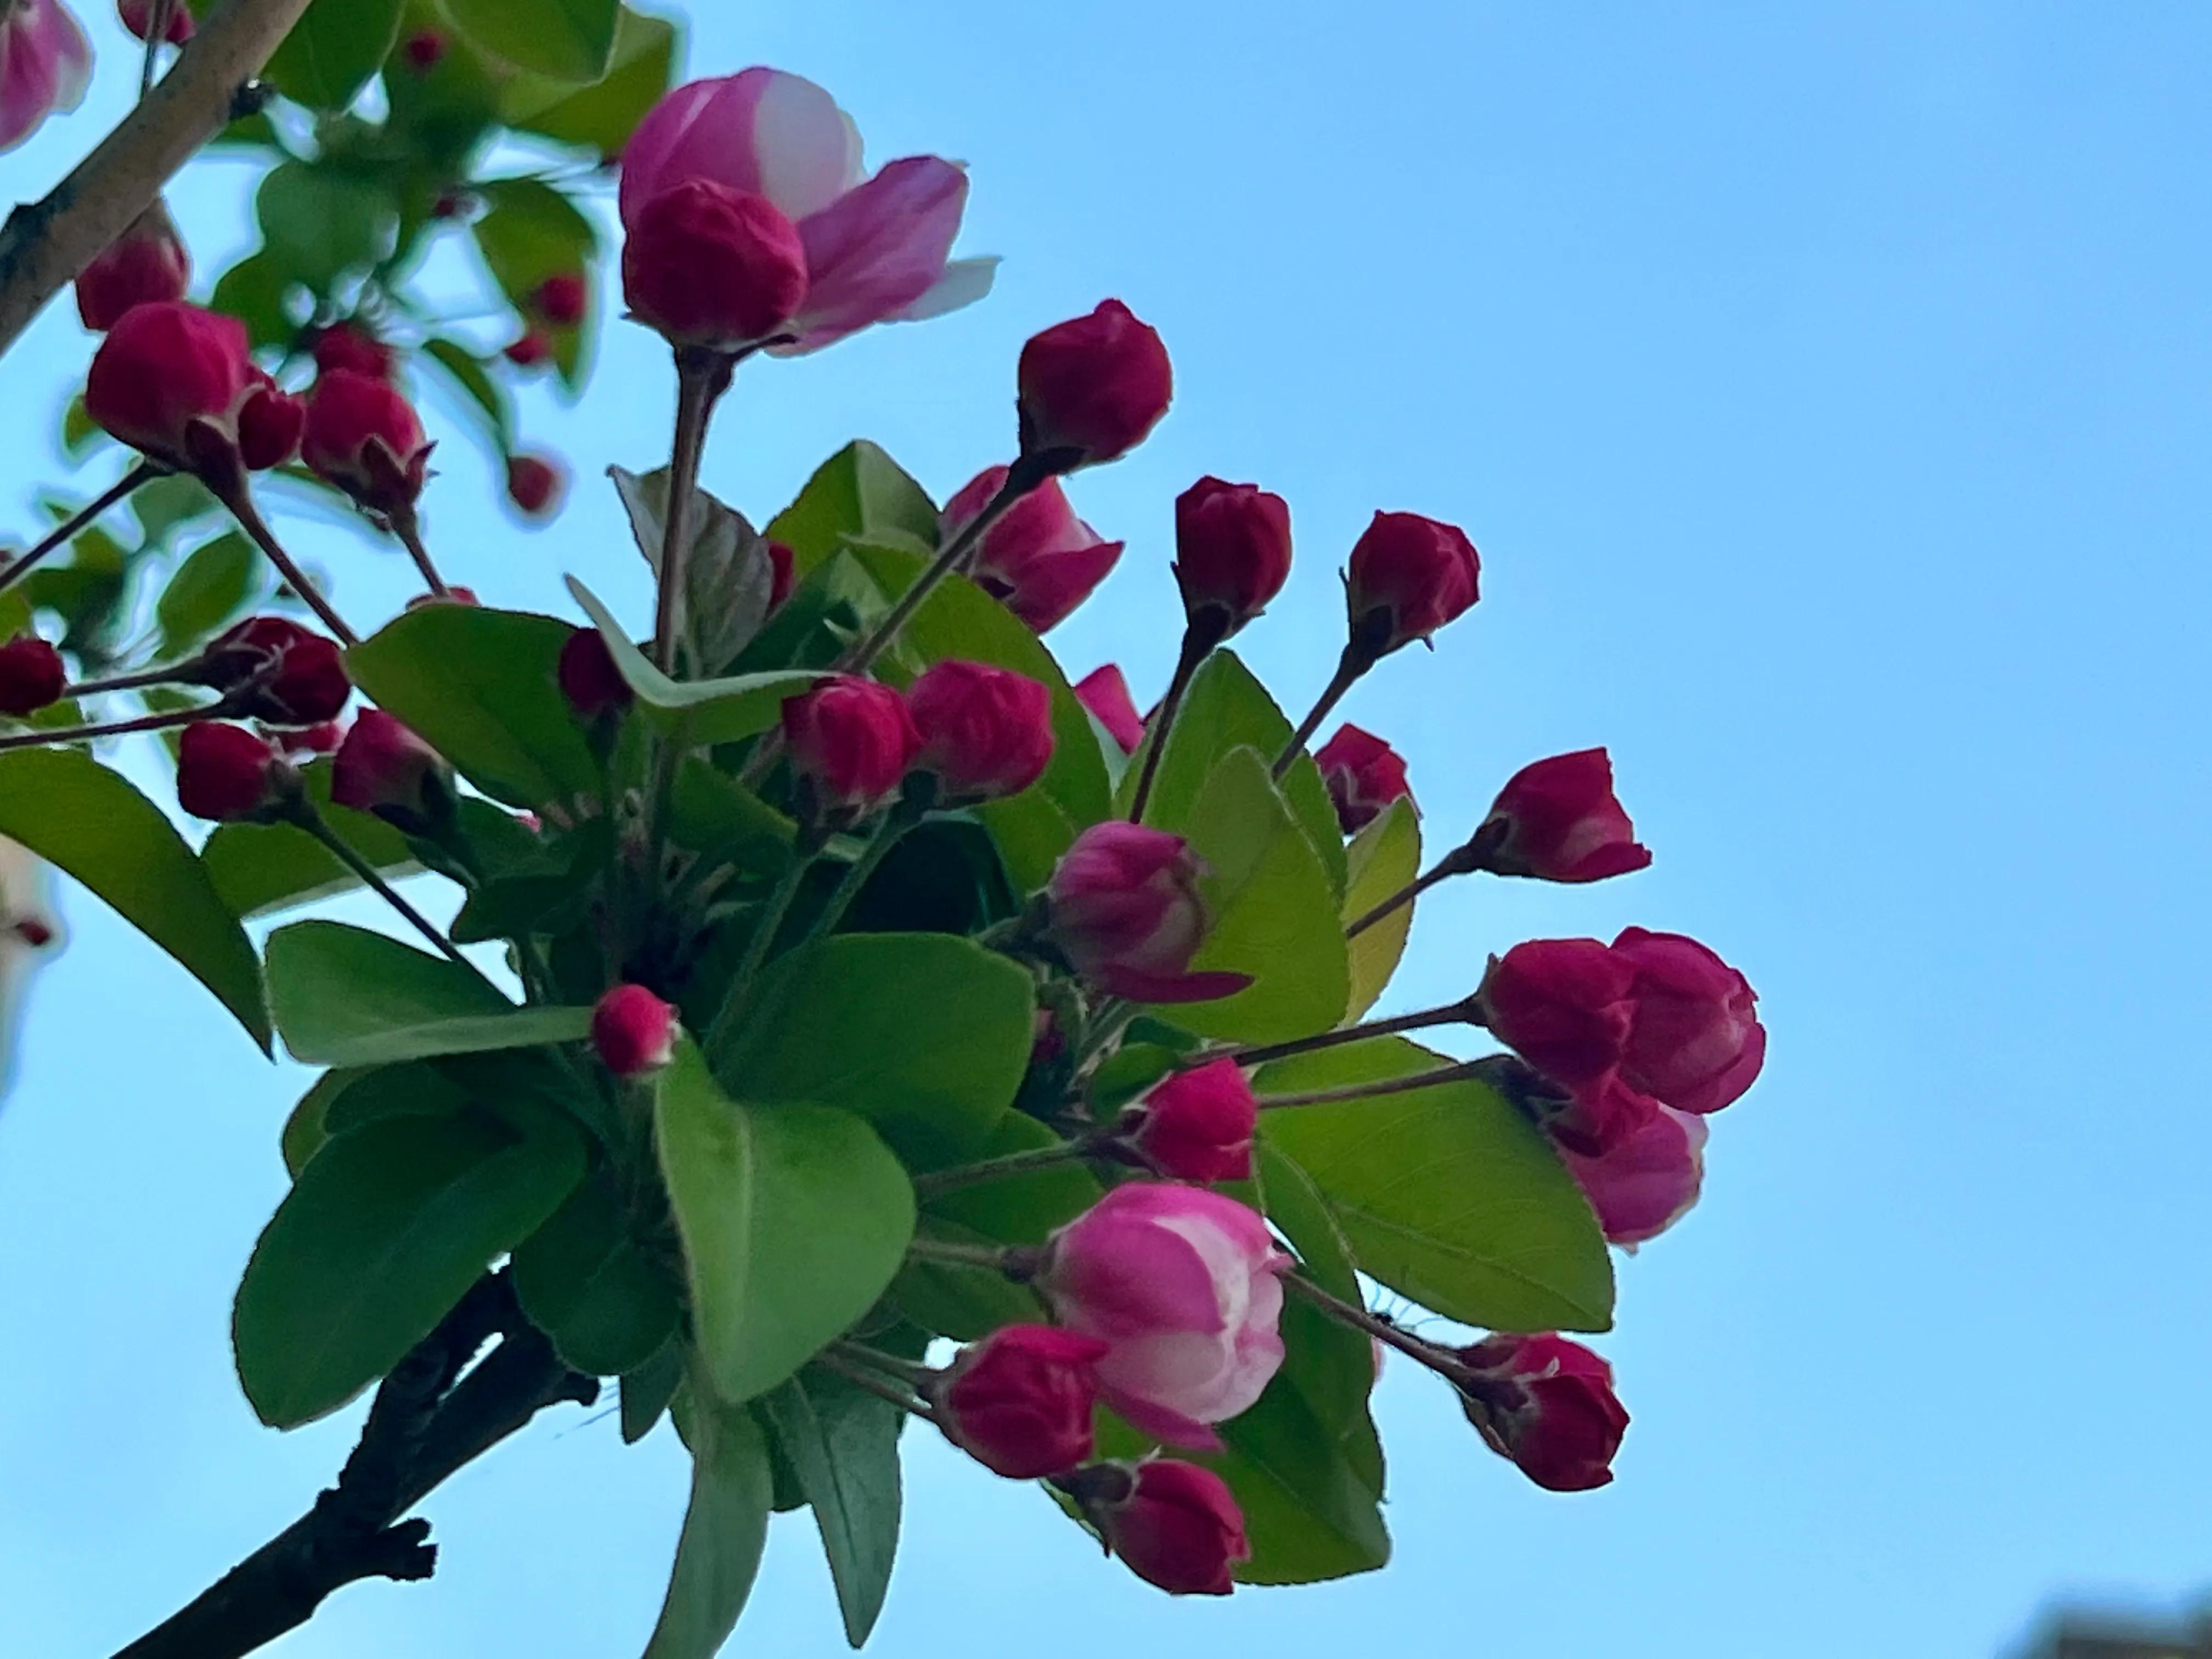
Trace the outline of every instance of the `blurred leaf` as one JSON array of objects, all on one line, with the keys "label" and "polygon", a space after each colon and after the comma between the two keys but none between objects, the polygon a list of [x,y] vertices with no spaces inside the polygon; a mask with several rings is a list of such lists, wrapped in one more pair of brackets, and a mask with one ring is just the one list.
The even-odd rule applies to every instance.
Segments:
[{"label": "blurred leaf", "polygon": [[232,531],[201,546],[183,561],[165,586],[156,604],[156,618],[161,631],[161,655],[173,658],[194,649],[246,608],[256,594],[260,568],[258,552],[241,532]]},{"label": "blurred leaf", "polygon": [[695,1387],[678,1418],[695,1461],[690,1494],[665,1599],[643,1659],[713,1659],[736,1624],[750,1591],[765,1541],[775,1490],[765,1437],[751,1411],[721,1407]]},{"label": "blurred leaf", "polygon": [[935,547],[939,529],[938,512],[928,494],[878,446],[859,439],[825,462],[810,478],[795,501],[768,526],[765,535],[794,549],[796,574],[802,578],[854,539],[894,532],[913,537],[926,547]]},{"label": "blurred leaf", "polygon": [[[516,309],[531,317],[532,296],[544,281],[555,276],[587,273],[595,262],[598,238],[591,221],[561,191],[532,178],[487,180],[476,188],[489,210],[472,227],[477,247],[495,283]],[[555,362],[564,383],[573,389],[582,378],[582,355],[591,331],[583,326],[553,327],[533,317],[532,322],[553,344]]]},{"label": "blurred leaf", "polygon": [[898,1443],[902,1414],[897,1407],[834,1375],[811,1369],[802,1372],[765,1397],[762,1405],[817,1522],[851,1647],[863,1647],[882,1609],[899,1540],[902,1495]]},{"label": "blurred leaf", "polygon": [[[1421,844],[1419,818],[1411,799],[1401,797],[1360,830],[1346,848],[1347,875],[1341,916],[1347,927],[1410,884],[1420,873]],[[1387,988],[1405,949],[1415,907],[1408,902],[1348,941],[1352,994],[1345,1014],[1345,1023],[1357,1023]]]},{"label": "blurred leaf", "polygon": [[514,447],[514,418],[511,398],[503,386],[491,376],[483,361],[460,343],[441,336],[426,339],[422,348],[431,361],[441,368],[484,418],[494,446],[504,455]]},{"label": "blurred leaf", "polygon": [[509,125],[562,142],[589,147],[607,156],[619,155],[641,119],[672,83],[678,43],[675,25],[665,18],[644,15],[625,6],[620,10],[610,64],[605,74],[594,83],[580,89],[572,84],[526,74],[514,76],[500,93],[500,114]]},{"label": "blurred leaf", "polygon": [[287,276],[326,295],[342,274],[370,267],[391,250],[396,232],[396,206],[387,191],[362,176],[306,162],[287,161],[268,173],[256,195],[256,214],[264,240],[266,254]]},{"label": "blurred leaf", "polygon": [[[318,840],[294,824],[231,823],[218,825],[200,850],[202,860],[223,901],[241,918],[262,915],[358,887],[360,879]],[[301,769],[304,787],[330,828],[388,879],[409,874],[416,867],[404,836],[379,818],[330,803],[332,763],[321,758]]]},{"label": "blurred leaf", "polygon": [[76,750],[28,749],[0,754],[0,831],[81,882],[206,985],[268,1052],[271,1034],[259,964],[237,918],[219,896],[205,870],[161,810],[120,775]]},{"label": "blurred leaf", "polygon": [[675,1285],[645,1255],[631,1232],[629,1218],[603,1181],[582,1182],[546,1224],[515,1249],[513,1267],[515,1288],[526,1313],[550,1337],[562,1359],[574,1369],[592,1376],[618,1375],[648,1363],[678,1329],[680,1315]]},{"label": "blurred leaf", "polygon": [[398,36],[403,0],[314,0],[278,46],[263,74],[285,96],[316,110],[336,112],[347,108],[389,54]]},{"label": "blurred leaf", "polygon": [[567,586],[603,635],[616,665],[648,719],[665,732],[681,732],[696,746],[726,743],[753,736],[778,723],[783,702],[807,689],[823,676],[810,670],[783,670],[709,679],[678,682],[659,671],[633,643],[613,614],[572,575]]},{"label": "blurred leaf", "polygon": [[337,1409],[386,1370],[434,1328],[492,1261],[538,1229],[582,1176],[582,1143],[573,1132],[552,1126],[526,1138],[489,1117],[474,1115],[390,1117],[332,1140],[309,1160],[257,1244],[238,1291],[233,1329],[240,1378],[258,1415],[270,1426],[294,1427]]},{"label": "blurred leaf", "polygon": [[140,526],[144,542],[149,546],[163,544],[174,528],[221,511],[220,504],[197,478],[180,472],[155,478],[139,486],[131,495],[130,507]]},{"label": "blurred leaf", "polygon": [[297,329],[286,303],[295,278],[288,262],[266,246],[237,262],[217,280],[209,303],[213,310],[239,318],[246,325],[250,344],[256,349],[290,345]]},{"label": "blurred leaf", "polygon": [[618,0],[443,0],[447,14],[475,46],[517,69],[569,83],[593,83],[607,73],[615,46],[620,9]]},{"label": "blurred leaf", "polygon": [[81,392],[72,397],[64,410],[61,430],[61,442],[64,455],[72,461],[79,460],[99,444],[107,441],[105,432],[92,417]]}]

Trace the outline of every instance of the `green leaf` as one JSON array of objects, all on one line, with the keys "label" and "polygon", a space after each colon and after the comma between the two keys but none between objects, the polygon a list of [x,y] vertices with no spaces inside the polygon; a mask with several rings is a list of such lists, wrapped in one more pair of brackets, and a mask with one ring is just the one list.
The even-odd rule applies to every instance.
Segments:
[{"label": "green leaf", "polygon": [[934,933],[836,935],[781,957],[764,973],[736,1031],[709,1034],[708,1048],[714,1073],[750,1099],[804,1102],[841,1107],[866,1119],[905,1159],[925,1167],[960,1160],[988,1141],[1021,1084],[1032,1044],[1035,1004],[1030,975],[1009,959],[960,938]]},{"label": "green leaf", "polygon": [[[1261,1138],[1299,1164],[1323,1194],[1365,1273],[1418,1304],[1464,1323],[1502,1330],[1606,1330],[1611,1323],[1613,1289],[1611,1261],[1590,1206],[1540,1132],[1497,1091],[1470,1078],[1426,1088],[1331,1104],[1267,1109],[1261,1115]],[[1257,1073],[1254,1085],[1262,1096],[1310,1091],[1395,1079],[1451,1064],[1449,1058],[1401,1037],[1364,1041],[1273,1063]]]},{"label": "green leaf", "polygon": [[[1367,1334],[1333,1319],[1301,1297],[1287,1297],[1279,1323],[1288,1350],[1283,1372],[1324,1424],[1340,1434],[1364,1418],[1375,1374],[1374,1353]],[[1273,1143],[1262,1139],[1255,1145],[1255,1169],[1266,1214],[1292,1245],[1312,1281],[1341,1299],[1364,1305],[1353,1254],[1327,1201],[1303,1169]]]},{"label": "green leaf", "polygon": [[736,1404],[771,1389],[867,1311],[896,1273],[914,1231],[915,1196],[903,1168],[865,1121],[850,1112],[812,1105],[768,1105],[730,1100],[715,1084],[696,1049],[686,1042],[661,1079],[656,1109],[660,1161],[685,1249],[696,1334],[702,1363],[721,1399]]},{"label": "green leaf", "polygon": [[797,576],[803,578],[853,539],[875,538],[887,532],[913,537],[927,546],[934,546],[939,532],[939,512],[927,492],[877,445],[858,439],[817,469],[792,505],[770,523],[764,534],[793,548]]},{"label": "green leaf", "polygon": [[267,959],[276,1024],[292,1055],[306,1063],[339,1066],[383,1065],[413,1059],[580,1041],[589,1035],[590,1009],[514,1006],[477,971],[372,932],[337,922],[311,920],[279,929],[268,939]]},{"label": "green leaf", "polygon": [[221,511],[220,505],[201,481],[188,474],[171,474],[149,480],[133,491],[130,499],[131,512],[140,526],[144,544],[150,548],[165,543],[171,532],[178,527]]},{"label": "green leaf", "polygon": [[[1196,672],[1170,735],[1147,805],[1146,823],[1188,834],[1202,793],[1221,761],[1236,747],[1250,746],[1269,763],[1290,744],[1293,728],[1265,688],[1231,650],[1221,649],[1210,655]],[[1278,785],[1327,870],[1334,890],[1340,894],[1346,882],[1346,860],[1339,820],[1320,773],[1309,755],[1301,755]],[[1117,793],[1115,811],[1127,812],[1147,749],[1141,745],[1125,773]]]},{"label": "green leaf", "polygon": [[178,656],[195,647],[245,608],[258,591],[260,569],[258,552],[243,534],[234,530],[202,546],[185,559],[164,588],[156,605],[156,618],[161,631],[161,653],[164,657]]},{"label": "green leaf", "polygon": [[76,750],[27,749],[0,755],[0,831],[82,883],[197,977],[224,1003],[266,1053],[271,1035],[259,964],[237,917],[221,898],[204,866],[161,811],[119,775]]},{"label": "green leaf", "polygon": [[647,1364],[678,1331],[680,1316],[675,1285],[645,1255],[621,1206],[603,1181],[589,1181],[579,1186],[558,1212],[514,1252],[514,1285],[526,1313],[550,1337],[562,1359],[575,1370],[594,1376],[626,1373]]},{"label": "green leaf", "polygon": [[1304,1396],[1279,1373],[1254,1407],[1218,1429],[1229,1449],[1226,1455],[1200,1457],[1227,1482],[1243,1510],[1254,1556],[1235,1571],[1240,1582],[1265,1584],[1303,1583],[1335,1578],[1382,1567],[1390,1557],[1390,1542],[1380,1513],[1378,1493],[1365,1481],[1334,1433],[1316,1415]]},{"label": "green leaf", "polygon": [[[1347,848],[1347,875],[1342,915],[1347,927],[1413,882],[1419,873],[1422,848],[1418,814],[1410,798],[1401,797],[1358,832]],[[1408,902],[1348,941],[1351,994],[1344,1023],[1355,1023],[1371,1007],[1387,987],[1404,951],[1415,907]]]},{"label": "green leaf", "polygon": [[327,1122],[328,1110],[351,1085],[370,1073],[362,1069],[336,1069],[321,1075],[296,1104],[283,1130],[279,1146],[289,1175],[295,1179],[308,1160],[330,1138]]},{"label": "green leaf", "polygon": [[287,304],[295,277],[286,258],[265,246],[238,261],[217,280],[210,300],[210,309],[238,318],[246,325],[250,346],[257,349],[289,344],[296,329]]},{"label": "green leaf", "polygon": [[794,823],[742,785],[700,760],[689,760],[679,772],[672,794],[669,819],[671,837],[710,862],[727,862],[749,872],[765,874],[781,872],[789,862],[796,831]]},{"label": "green leaf", "polygon": [[1348,965],[1337,896],[1310,840],[1294,819],[1257,749],[1242,746],[1218,757],[1182,830],[1211,871],[1200,884],[1212,916],[1211,932],[1191,963],[1195,970],[1231,970],[1252,975],[1254,983],[1231,997],[1177,1006],[1164,1015],[1175,1024],[1200,1036],[1265,1043],[1306,1036],[1336,1025],[1348,999]]},{"label": "green leaf", "polygon": [[902,1494],[898,1442],[902,1414],[896,1406],[836,1376],[811,1369],[787,1382],[762,1401],[780,1445],[817,1522],[850,1644],[856,1650],[864,1645],[882,1609],[898,1545]]},{"label": "green leaf", "polygon": [[263,74],[286,97],[319,111],[335,112],[347,108],[389,54],[398,37],[403,0],[314,0],[279,45]]},{"label": "green leaf", "polygon": [[269,172],[256,195],[256,211],[268,256],[286,276],[326,295],[343,274],[371,266],[390,252],[397,232],[397,208],[383,187],[361,175],[301,161],[285,161]]},{"label": "green leaf", "polygon": [[[313,836],[291,823],[228,823],[218,825],[201,849],[201,859],[223,901],[240,917],[252,917],[359,887],[359,878]],[[386,878],[403,877],[417,868],[403,835],[374,816],[334,805],[330,800],[333,763],[320,758],[301,769],[305,790],[331,829]]]},{"label": "green leaf", "polygon": [[635,1443],[650,1432],[669,1405],[684,1378],[688,1351],[680,1336],[669,1339],[650,1359],[622,1376],[619,1384],[619,1417],[621,1435],[625,1444]]},{"label": "green leaf", "polygon": [[93,418],[81,392],[71,398],[64,412],[61,432],[61,444],[65,457],[72,461],[79,460],[100,442],[107,441],[106,433]]},{"label": "green leaf", "polygon": [[561,191],[532,178],[487,180],[477,188],[489,210],[471,227],[477,248],[495,283],[517,309],[524,313],[552,343],[555,362],[564,383],[574,389],[582,374],[582,355],[591,331],[584,325],[552,326],[532,313],[532,296],[542,283],[553,276],[588,273],[596,260],[598,237],[591,221]]},{"label": "green leaf", "polygon": [[[331,1139],[391,1116],[465,1113],[483,1092],[432,1063],[409,1062],[371,1068],[354,1067],[331,1070],[297,1105],[283,1132],[282,1145],[289,1170],[295,1178],[308,1158]],[[485,1103],[495,1115],[523,1130],[536,1127],[536,1114],[512,1109],[522,1101],[503,1094]]]},{"label": "green leaf", "polygon": [[672,83],[678,42],[675,26],[665,18],[643,15],[624,6],[619,13],[610,64],[604,76],[585,88],[523,74],[508,80],[500,96],[500,112],[507,125],[568,143],[589,147],[609,157],[621,153],[640,121]]},{"label": "green leaf", "polygon": [[503,454],[513,449],[514,425],[512,401],[504,386],[491,376],[483,361],[462,343],[444,337],[433,337],[422,343],[425,353],[468,398],[471,406],[483,416],[491,441]]},{"label": "green leaf", "polygon": [[403,614],[347,654],[349,671],[363,693],[421,734],[479,789],[512,805],[528,807],[598,799],[603,789],[599,768],[583,732],[557,690],[556,669],[559,651],[574,629],[557,619],[532,614],[451,605],[426,606]]},{"label": "green leaf", "polygon": [[[765,542],[742,515],[705,489],[694,489],[686,519],[688,548],[680,560],[685,580],[679,634],[679,660],[689,678],[702,678],[726,672],[760,630],[769,612],[775,569]],[[670,471],[665,466],[641,475],[616,465],[606,469],[627,511],[641,553],[658,576],[665,550]]]},{"label": "green leaf", "polygon": [[597,82],[607,71],[614,51],[620,7],[617,0],[443,0],[447,15],[475,46],[518,69],[558,81],[576,83]]},{"label": "green leaf", "polygon": [[240,1379],[258,1416],[272,1427],[294,1427],[336,1409],[385,1372],[430,1331],[493,1260],[537,1229],[573,1188],[584,1170],[581,1141],[571,1132],[553,1130],[524,1138],[489,1117],[395,1116],[333,1139],[309,1161],[257,1244],[237,1295],[233,1333]]},{"label": "green leaf", "polygon": [[637,648],[609,610],[578,580],[570,576],[567,586],[606,641],[613,660],[649,719],[664,731],[684,732],[693,744],[718,744],[756,735],[777,723],[783,702],[819,680],[823,675],[810,670],[787,670],[678,683],[663,673]]},{"label": "green leaf", "polygon": [[720,1408],[701,1389],[693,1389],[690,1409],[678,1417],[695,1460],[690,1496],[665,1601],[643,1659],[712,1659],[734,1627],[749,1595],[764,1547],[775,1490],[765,1436],[750,1410]]}]

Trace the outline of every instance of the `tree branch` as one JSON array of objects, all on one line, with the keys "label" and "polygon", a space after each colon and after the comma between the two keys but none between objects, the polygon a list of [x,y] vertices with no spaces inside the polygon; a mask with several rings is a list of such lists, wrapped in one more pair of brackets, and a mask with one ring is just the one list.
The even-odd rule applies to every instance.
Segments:
[{"label": "tree branch", "polygon": [[[544,1407],[565,1400],[589,1404],[597,1397],[598,1382],[568,1370],[546,1338],[523,1317],[504,1272],[481,1279],[434,1333],[400,1362],[380,1385],[358,1443],[332,1487],[319,1494],[312,1508],[161,1626],[121,1650],[115,1659],[239,1659],[306,1623],[328,1596],[347,1584],[375,1576],[402,1581],[428,1577],[437,1559],[427,1521],[398,1518],[455,1471],[520,1428]],[[502,1340],[483,1361],[462,1374],[484,1341],[496,1334]]]},{"label": "tree branch", "polygon": [[169,179],[230,118],[233,100],[263,67],[308,4],[308,0],[227,0],[186,45],[174,67],[68,177],[39,203],[18,205],[0,231],[0,353],[6,352],[46,303],[153,204]]}]

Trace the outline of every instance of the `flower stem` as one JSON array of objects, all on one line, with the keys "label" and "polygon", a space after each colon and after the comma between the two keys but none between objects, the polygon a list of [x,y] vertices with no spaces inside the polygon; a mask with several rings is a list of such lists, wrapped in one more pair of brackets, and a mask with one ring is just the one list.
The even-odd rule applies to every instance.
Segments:
[{"label": "flower stem", "polygon": [[883,1351],[847,1337],[830,1344],[831,1350],[842,1358],[903,1379],[915,1385],[917,1389],[937,1372],[926,1363]]},{"label": "flower stem", "polygon": [[726,355],[695,348],[677,349],[678,398],[657,596],[653,658],[664,672],[674,673],[678,635],[683,625],[690,538],[690,518],[709,420],[714,404],[729,382],[732,362]]},{"label": "flower stem", "polygon": [[1337,1029],[1272,1045],[1232,1050],[1226,1054],[1201,1050],[1190,1055],[1190,1064],[1200,1064],[1224,1057],[1234,1060],[1240,1066],[1250,1067],[1298,1054],[1322,1050],[1349,1042],[1455,1022],[1474,1023],[1469,999],[1456,1003]]},{"label": "flower stem", "polygon": [[1468,840],[1441,857],[1431,869],[1346,927],[1346,939],[1356,937],[1446,878],[1478,872],[1486,867],[1486,861],[1498,848],[1506,830],[1503,820],[1489,820],[1477,829]]},{"label": "flower stem", "polygon": [[434,567],[420,533],[420,522],[413,509],[410,508],[392,517],[392,528],[409,553],[424,580],[431,594],[441,599],[452,598],[452,591]]},{"label": "flower stem", "polygon": [[96,694],[184,683],[185,672],[193,665],[188,661],[182,664],[168,665],[131,672],[79,682],[64,688],[63,697],[74,699]]},{"label": "flower stem", "polygon": [[836,1344],[815,1355],[812,1362],[917,1418],[934,1424],[938,1421],[933,1411],[915,1399],[910,1390],[899,1387],[846,1357],[852,1350],[852,1344]]},{"label": "flower stem", "polygon": [[911,1258],[947,1265],[965,1267],[1009,1273],[1018,1250],[1013,1247],[974,1245],[916,1237],[908,1242],[906,1253]]},{"label": "flower stem", "polygon": [[291,820],[309,833],[415,928],[434,948],[458,965],[477,971],[450,939],[397,892],[374,866],[328,825],[313,806],[302,799]]},{"label": "flower stem", "polygon": [[723,1006],[709,1029],[705,1046],[709,1055],[715,1054],[729,1038],[748,999],[752,982],[767,958],[819,847],[809,838],[794,848],[793,858],[768,896],[744,954],[732,979]]},{"label": "flower stem", "polygon": [[888,811],[858,858],[850,865],[810,930],[809,939],[823,937],[833,932],[845,913],[896,842],[921,820],[921,811],[902,799]]},{"label": "flower stem", "polygon": [[1153,716],[1138,782],[1133,794],[1127,817],[1131,823],[1142,823],[1161,760],[1180,708],[1197,668],[1221,638],[1223,629],[1211,607],[1203,623],[1195,615],[1188,622],[1173,678]]},{"label": "flower stem", "polygon": [[1495,1065],[1496,1055],[1477,1059],[1402,1077],[1303,1093],[1258,1097],[1256,1103],[1261,1109],[1328,1104],[1413,1091],[1483,1075]]},{"label": "flower stem", "polygon": [[238,522],[269,559],[286,584],[293,588],[343,645],[349,647],[361,643],[359,638],[281,545],[260,514],[242,475],[234,485],[227,484],[215,490]]},{"label": "flower stem", "polygon": [[1299,1273],[1285,1273],[1279,1277],[1285,1289],[1315,1304],[1334,1319],[1353,1327],[1451,1379],[1459,1368],[1455,1357],[1438,1346],[1421,1340],[1364,1307],[1336,1297]]},{"label": "flower stem", "polygon": [[1362,649],[1356,640],[1346,644],[1331,680],[1273,763],[1271,775],[1278,781],[1285,775],[1328,714],[1373,664],[1375,657]]},{"label": "flower stem", "polygon": [[917,1196],[924,1200],[961,1188],[1012,1177],[1085,1159],[1092,1153],[1094,1139],[1089,1137],[1050,1146],[1030,1149],[962,1166],[916,1175],[912,1181]]},{"label": "flower stem", "polygon": [[142,460],[94,500],[52,529],[37,544],[0,570],[0,592],[10,587],[49,553],[67,541],[141,486],[167,470]]},{"label": "flower stem", "polygon": [[219,718],[228,712],[223,704],[216,703],[192,709],[147,714],[125,720],[57,730],[32,730],[0,737],[0,751],[22,748],[58,745],[100,738],[161,730],[204,720]]}]

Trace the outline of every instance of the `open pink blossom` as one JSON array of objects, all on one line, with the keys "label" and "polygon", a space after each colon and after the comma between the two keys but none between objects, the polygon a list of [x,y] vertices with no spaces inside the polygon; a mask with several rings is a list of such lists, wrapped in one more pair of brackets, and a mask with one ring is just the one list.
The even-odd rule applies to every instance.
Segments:
[{"label": "open pink blossom", "polygon": [[989,290],[996,259],[949,259],[966,201],[967,180],[962,167],[935,156],[905,157],[866,175],[858,128],[827,91],[801,76],[757,66],[730,76],[692,82],[667,94],[640,125],[623,150],[619,206],[626,229],[635,224],[648,200],[693,178],[765,198],[796,224],[804,245],[810,282],[805,298],[775,350],[788,355],[812,351],[878,321],[923,319],[970,304]]},{"label": "open pink blossom", "polygon": [[[1039,634],[1050,630],[1083,603],[1111,571],[1124,549],[1123,542],[1105,540],[1076,515],[1056,477],[1024,494],[984,532],[971,569],[974,580]],[[949,540],[977,517],[1005,486],[1009,469],[1002,465],[986,468],[949,499],[941,514],[941,536]]]},{"label": "open pink blossom", "polygon": [[0,151],[23,143],[51,114],[69,112],[79,106],[93,68],[91,47],[76,20],[58,0],[0,0]]},{"label": "open pink blossom", "polygon": [[1046,1268],[1036,1282],[1063,1325],[1109,1345],[1095,1365],[1108,1404],[1139,1430],[1179,1446],[1211,1450],[1221,1443],[1209,1425],[1237,1416],[1255,1403],[1285,1358],[1277,1326],[1285,1295],[1277,1274],[1289,1264],[1256,1212],[1227,1196],[1170,1182],[1133,1182],[1117,1188],[1054,1237]]}]

